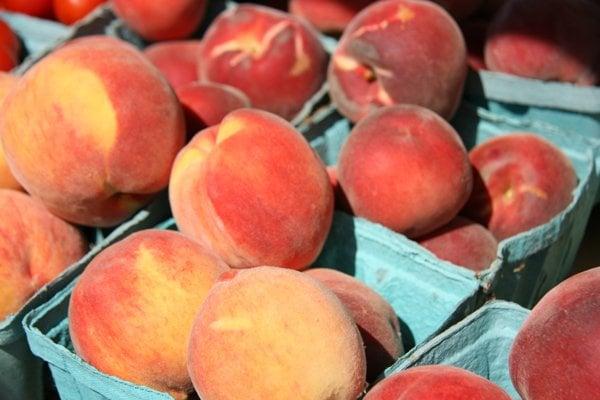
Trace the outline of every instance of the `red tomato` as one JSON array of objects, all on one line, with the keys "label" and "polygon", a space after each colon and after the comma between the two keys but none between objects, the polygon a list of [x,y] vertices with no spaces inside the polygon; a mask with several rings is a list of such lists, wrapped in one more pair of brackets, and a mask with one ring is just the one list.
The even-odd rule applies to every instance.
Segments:
[{"label": "red tomato", "polygon": [[57,19],[64,24],[73,24],[84,17],[99,5],[106,2],[106,0],[53,0],[54,12]]},{"label": "red tomato", "polygon": [[19,12],[38,17],[50,17],[52,14],[52,0],[3,0],[3,6],[8,10],[15,12]]},{"label": "red tomato", "polygon": [[4,46],[14,54],[14,55],[18,56],[20,52],[20,47],[21,47],[19,39],[16,35],[12,30],[8,24],[1,20],[0,21],[0,46]]}]

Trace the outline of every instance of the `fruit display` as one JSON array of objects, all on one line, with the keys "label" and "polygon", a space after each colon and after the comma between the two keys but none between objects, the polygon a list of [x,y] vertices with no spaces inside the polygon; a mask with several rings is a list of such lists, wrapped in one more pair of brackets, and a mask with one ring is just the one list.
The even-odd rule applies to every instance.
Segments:
[{"label": "fruit display", "polygon": [[[597,268],[556,285],[535,307],[515,340],[509,362],[489,364],[489,371],[439,359],[404,369],[415,353],[445,341],[458,322],[501,293],[498,283],[528,286],[536,300],[566,276],[582,233],[599,182],[593,144],[567,136],[573,133],[534,120],[509,120],[471,103],[463,94],[470,68],[589,86],[597,84],[598,51],[592,39],[600,36],[600,7],[588,0],[568,0],[543,8],[537,0],[397,0],[220,2],[216,0],[178,0],[165,2],[111,0],[97,16],[80,21],[105,0],[0,1],[0,9],[77,25],[48,54],[20,67],[22,39],[0,20],[0,25],[0,89],[0,283],[0,396],[28,397],[8,392],[5,322],[17,318],[18,334],[29,339],[27,353],[48,362],[54,380],[43,389],[50,398],[56,389],[66,400],[83,400],[91,390],[98,398],[235,400],[242,399],[354,400],[437,399],[509,400],[518,392],[523,400],[582,398],[599,390],[594,372],[595,291],[600,291]],[[476,364],[481,356],[472,333],[451,346]],[[135,221],[158,207],[171,218],[152,229]],[[118,241],[91,248],[85,238],[101,238],[122,228]],[[494,368],[512,376],[514,387],[500,379]],[[63,272],[79,260],[77,274]],[[32,385],[41,385],[41,366]],[[569,18],[562,24],[556,10]]]}]

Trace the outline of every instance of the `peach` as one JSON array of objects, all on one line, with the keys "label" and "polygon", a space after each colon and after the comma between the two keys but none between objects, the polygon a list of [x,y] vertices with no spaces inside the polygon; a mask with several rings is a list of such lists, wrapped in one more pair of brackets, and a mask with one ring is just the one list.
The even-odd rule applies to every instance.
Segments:
[{"label": "peach", "polygon": [[23,193],[14,190],[0,189],[0,321],[20,309],[35,292],[52,280],[69,266],[83,257],[87,249],[87,244],[80,232],[74,227],[54,216],[38,201]]},{"label": "peach", "polygon": [[181,86],[176,89],[176,93],[185,113],[188,138],[192,136],[199,131],[207,127],[219,124],[225,116],[236,109],[251,107],[250,101],[244,93],[234,87],[213,83],[193,83]]},{"label": "peach", "polygon": [[62,218],[74,223],[97,226],[112,226],[124,220],[145,204],[157,193],[167,186],[172,163],[185,138],[185,130],[183,114],[176,97],[160,73],[142,54],[129,44],[107,36],[95,36],[78,39],[60,48],[40,61],[23,76],[3,103],[0,129],[7,160],[16,178],[30,194],[43,201],[50,211]]},{"label": "peach", "polygon": [[186,394],[193,389],[186,367],[187,344],[195,315],[220,274],[229,270],[225,264],[195,242],[176,232],[155,230],[147,230],[136,233],[104,250],[92,260],[73,289],[69,305],[69,332],[77,354],[100,371],[140,385],[145,385],[160,391],[168,392],[176,398],[186,398]]},{"label": "peach", "polygon": [[333,194],[324,165],[299,132],[283,119],[263,111],[248,109],[232,111],[220,124],[199,132],[178,155],[173,167],[169,189],[170,204],[179,229],[215,252],[234,268],[243,268],[261,265],[275,265],[297,269],[305,268],[314,261],[322,248],[332,222],[333,208]]},{"label": "peach", "polygon": [[265,399],[274,400],[356,400],[363,391],[365,386],[365,356],[360,335],[350,315],[334,294],[314,278],[296,271],[274,267],[258,267],[229,274],[213,287],[196,317],[190,338],[188,369],[196,390],[203,400]]},{"label": "peach", "polygon": [[470,196],[472,185],[472,174],[466,150],[455,130],[443,119],[428,109],[410,105],[397,105],[377,110],[356,125],[341,150],[338,165],[338,178],[355,215],[371,220],[413,238],[426,234],[450,222],[458,213]]},{"label": "peach", "polygon": [[156,43],[149,46],[144,49],[144,53],[148,58],[164,75],[167,80],[174,89],[187,84],[198,81],[198,73],[201,41],[197,40],[182,40],[180,41],[169,41]]},{"label": "peach", "polygon": [[509,361],[511,379],[517,390],[524,400],[534,400],[551,399],[555,400],[588,399],[595,398],[600,391],[600,335],[600,290],[600,268],[594,268],[573,276],[549,291],[533,309],[516,337],[510,352]]},{"label": "peach", "polygon": [[411,368],[392,375],[381,381],[368,392],[363,400],[435,400],[444,399],[493,400],[511,400],[507,393],[494,383],[482,377],[463,369],[451,366],[441,365],[428,365]]},{"label": "peach", "polygon": [[305,102],[319,90],[325,80],[327,57],[315,31],[303,21],[291,15],[272,9],[255,5],[240,5],[226,11],[219,15],[204,36],[200,72],[202,79],[236,87],[248,96],[253,106],[276,114],[290,120],[301,110]]},{"label": "peach", "polygon": [[[17,182],[9,168],[5,156],[1,140],[0,142],[0,188],[13,189],[17,190],[21,189],[21,185]],[[18,80],[16,76],[8,74],[9,73],[0,72],[0,103],[2,102],[9,92],[16,84]]]},{"label": "peach", "polygon": [[306,19],[317,29],[323,32],[334,33],[339,33],[343,31],[349,23],[362,9],[375,2],[377,0],[289,0],[289,7],[290,13]]},{"label": "peach", "polygon": [[577,177],[570,161],[559,149],[545,139],[530,133],[516,132],[515,133],[494,138],[483,143],[471,150],[469,157],[474,169],[474,186],[472,195],[464,209],[463,214],[487,227],[499,241],[547,222],[569,205],[572,199],[572,192],[577,186]]},{"label": "peach", "polygon": [[10,71],[15,68],[18,64],[18,58],[8,47],[4,45],[0,45],[0,72],[5,72]]},{"label": "peach", "polygon": [[452,16],[458,20],[463,20],[477,12],[484,4],[485,0],[433,0],[439,4],[447,10]]},{"label": "peach", "polygon": [[600,6],[588,0],[520,0],[506,2],[491,23],[485,47],[485,61],[490,70],[531,78],[569,82],[581,85],[594,85],[600,83],[600,50],[595,39],[600,38]]},{"label": "peach", "polygon": [[486,228],[463,217],[458,216],[447,225],[429,234],[418,239],[419,244],[420,244],[439,258],[475,271],[481,271],[487,269],[496,258],[498,244],[494,236]]},{"label": "peach", "polygon": [[446,11],[433,2],[416,0],[388,0],[376,2],[357,15],[347,27],[329,65],[328,78],[332,100],[343,115],[356,122],[381,106],[405,103],[418,105],[431,109],[446,119],[452,117],[460,101],[467,71],[465,42],[458,26]]},{"label": "peach", "polygon": [[112,3],[115,13],[126,22],[128,26],[141,35],[144,39],[152,41],[184,39],[190,37],[199,26],[205,14],[207,4],[207,0],[172,0],[168,2],[140,0],[113,0]]},{"label": "peach", "polygon": [[379,294],[353,277],[332,269],[324,268],[314,268],[306,271],[307,274],[317,279],[335,293],[350,313],[359,330],[365,347],[367,366],[367,381],[372,382],[404,352],[398,318],[390,304]]}]

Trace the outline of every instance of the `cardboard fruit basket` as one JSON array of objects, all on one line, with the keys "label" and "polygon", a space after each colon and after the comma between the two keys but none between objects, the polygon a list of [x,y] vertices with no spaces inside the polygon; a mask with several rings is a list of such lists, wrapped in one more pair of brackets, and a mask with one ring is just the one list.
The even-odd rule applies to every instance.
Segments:
[{"label": "cardboard fruit basket", "polygon": [[508,360],[512,344],[521,326],[529,314],[529,310],[523,308],[513,303],[501,301],[493,301],[488,303],[471,315],[439,335],[413,349],[385,371],[384,375],[389,376],[400,371],[417,366],[442,364],[463,368],[490,380],[500,386],[515,400],[521,399],[511,381],[509,373]]},{"label": "cardboard fruit basket", "polygon": [[[513,301],[527,307],[531,307],[550,289],[565,278],[569,272],[584,234],[586,225],[593,206],[598,180],[595,167],[593,146],[587,139],[572,135],[546,123],[510,118],[504,115],[496,114],[464,101],[452,122],[468,149],[490,138],[515,131],[532,131],[544,137],[563,150],[573,163],[578,179],[578,185],[573,194],[573,198],[569,206],[547,223],[507,239],[500,242],[496,259],[489,268],[477,274],[466,270],[473,278],[481,283],[483,294],[495,296],[502,299]],[[332,115],[329,119],[327,128],[322,136],[314,138],[311,143],[327,165],[335,164],[340,150],[350,131],[350,122],[339,115],[337,119]]]},{"label": "cardboard fruit basket", "polygon": [[[583,87],[568,83],[554,82],[549,82],[490,71],[483,71],[475,72],[471,71],[468,77],[465,89],[465,97],[479,106],[500,115],[519,119],[525,123],[535,121],[539,123],[546,122],[574,135],[588,138],[593,144],[596,160],[597,170],[600,170],[600,87]],[[600,201],[600,191],[596,201]]]},{"label": "cardboard fruit basket", "polygon": [[[463,270],[440,264],[416,244],[378,225],[337,212],[334,219],[333,227],[322,252],[314,265],[319,266],[335,267],[358,278],[385,297],[395,310],[401,322],[404,345],[408,348],[422,342],[459,320],[475,306],[479,284]],[[70,294],[76,282],[72,282],[47,302],[32,310],[25,318],[24,325],[32,351],[48,363],[61,398],[66,400],[101,399],[138,399],[142,400],[171,399],[169,395],[127,382],[104,374],[82,360],[74,352],[69,334],[67,313]],[[174,223],[171,219],[159,227],[175,229]]]}]

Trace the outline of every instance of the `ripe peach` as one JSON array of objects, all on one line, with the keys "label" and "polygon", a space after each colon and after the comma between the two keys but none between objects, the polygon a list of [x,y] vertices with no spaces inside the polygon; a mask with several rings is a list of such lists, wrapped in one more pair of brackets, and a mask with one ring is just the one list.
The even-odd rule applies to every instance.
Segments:
[{"label": "ripe peach", "polygon": [[200,65],[201,77],[206,80],[230,85],[242,90],[249,98],[253,106],[279,115],[290,120],[301,110],[305,102],[320,89],[325,79],[327,57],[315,31],[303,21],[291,15],[272,9],[255,5],[241,5],[220,14],[207,32],[203,40],[202,59]]},{"label": "ripe peach", "polygon": [[87,249],[87,245],[80,232],[74,227],[54,216],[38,201],[23,193],[0,188],[0,321],[19,309],[36,291],[56,277],[69,266],[83,257]]},{"label": "ripe peach", "polygon": [[290,13],[306,19],[317,29],[323,32],[336,33],[342,32],[355,15],[359,13],[362,9],[375,2],[377,0],[289,0],[289,7]]},{"label": "ripe peach", "polygon": [[365,356],[359,332],[348,312],[332,292],[315,279],[300,272],[274,267],[258,267],[229,274],[213,287],[197,315],[190,338],[188,367],[195,389],[203,400],[265,399],[274,400],[356,400],[365,387]]},{"label": "ripe peach", "polygon": [[594,268],[573,276],[560,284],[547,293],[533,309],[514,341],[509,358],[510,373],[512,381],[523,400],[532,400],[551,399],[555,400],[592,399],[600,392],[600,335],[600,290],[600,268]]},{"label": "ripe peach", "polygon": [[466,52],[465,42],[458,26],[446,11],[433,2],[416,0],[387,0],[379,1],[363,10],[347,27],[329,65],[328,80],[332,99],[341,113],[355,122],[382,106],[404,103],[419,105],[431,109],[446,119],[452,117],[459,103],[467,73]]},{"label": "ripe peach", "polygon": [[142,54],[129,44],[107,36],[95,36],[78,39],[60,48],[40,61],[23,76],[3,104],[0,129],[7,160],[16,178],[30,194],[42,200],[52,212],[66,220],[85,225],[110,226],[121,222],[150,200],[153,195],[167,186],[171,166],[177,152],[183,144],[185,133],[183,114],[176,97],[160,73]]},{"label": "ripe peach", "polygon": [[356,125],[341,150],[338,165],[338,179],[355,214],[386,226],[410,237],[418,237],[446,224],[456,216],[469,197],[472,186],[472,174],[467,153],[456,131],[443,119],[428,109],[410,105],[389,106],[377,110]]},{"label": "ripe peach", "polygon": [[305,269],[319,254],[331,225],[333,212],[333,194],[324,165],[299,132],[283,119],[263,111],[241,108],[229,114],[221,123],[197,134],[179,154],[174,164],[169,188],[170,202],[174,217],[180,230],[214,251],[232,267],[242,268],[268,264],[298,269]]},{"label": "ripe peach", "polygon": [[147,230],[136,233],[106,249],[94,258],[82,275],[72,293],[69,306],[69,329],[75,350],[83,359],[102,372],[139,384],[170,393],[177,398],[183,398],[193,389],[186,367],[187,343],[195,315],[219,275],[228,270],[227,266],[195,242],[176,232],[155,230]]},{"label": "ripe peach", "polygon": [[[13,189],[17,190],[21,189],[21,185],[17,182],[9,168],[5,158],[2,142],[0,140],[0,188]],[[16,84],[18,80],[16,76],[6,73],[0,71],[0,103],[2,102],[9,92]]]},{"label": "ripe peach", "polygon": [[152,41],[185,39],[193,34],[200,24],[205,13],[207,0],[172,0],[168,2],[140,0],[113,0],[112,2],[115,13],[121,18],[135,31],[145,39]]},{"label": "ripe peach", "polygon": [[398,318],[390,304],[379,294],[353,277],[332,269],[322,268],[314,268],[306,271],[307,274],[317,279],[334,292],[350,313],[360,332],[365,348],[367,364],[367,381],[372,382],[404,352]]},{"label": "ripe peach", "polygon": [[535,227],[548,221],[568,206],[572,198],[572,192],[577,184],[577,178],[571,162],[561,151],[548,141],[531,133],[516,132],[489,140],[471,150],[469,157],[474,169],[474,186],[472,195],[464,209],[463,214],[487,227],[499,241]]},{"label": "ripe peach", "polygon": [[368,392],[363,400],[429,400],[450,399],[487,400],[511,400],[507,393],[494,383],[482,377],[463,369],[451,366],[441,365],[427,365],[408,369],[392,375],[381,381]]},{"label": "ripe peach", "polygon": [[497,254],[498,243],[492,234],[486,228],[463,217],[458,216],[447,225],[429,234],[418,239],[418,243],[433,253],[439,258],[467,268],[476,271],[481,271],[488,268],[495,259]]},{"label": "ripe peach", "polygon": [[531,78],[569,82],[581,85],[594,85],[600,83],[600,48],[596,44],[600,38],[600,6],[588,0],[520,0],[506,2],[491,23],[485,48],[485,61],[490,70]]},{"label": "ripe peach", "polygon": [[197,40],[183,40],[181,41],[169,41],[156,43],[151,45],[144,49],[144,53],[148,58],[163,74],[167,80],[174,89],[187,84],[198,81],[198,73],[201,41]]},{"label": "ripe peach", "polygon": [[219,124],[225,116],[236,109],[247,108],[251,106],[249,99],[243,92],[231,86],[205,82],[207,83],[193,83],[180,86],[176,89],[176,93],[179,100],[183,107],[186,119],[186,124],[188,137],[192,137],[197,132],[207,127]]}]

